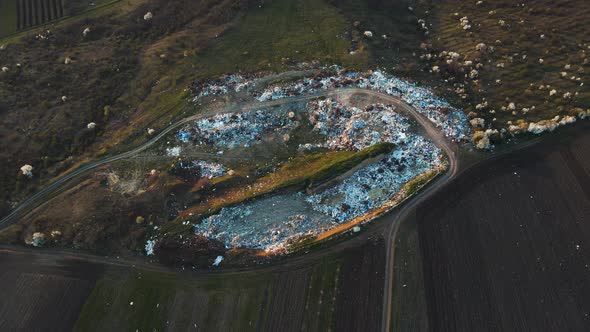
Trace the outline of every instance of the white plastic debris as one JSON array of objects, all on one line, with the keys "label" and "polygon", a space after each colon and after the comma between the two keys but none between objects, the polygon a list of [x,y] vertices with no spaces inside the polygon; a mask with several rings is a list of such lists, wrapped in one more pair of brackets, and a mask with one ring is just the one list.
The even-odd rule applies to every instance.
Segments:
[{"label": "white plastic debris", "polygon": [[61,97],[62,102],[66,102],[68,98],[67,99],[67,95],[66,97],[65,95]]},{"label": "white plastic debris", "polygon": [[24,164],[20,169],[23,175],[27,176],[28,177],[32,177],[33,175],[32,170],[33,172],[33,166],[32,166],[28,164]]},{"label": "white plastic debris", "polygon": [[89,27],[87,27],[83,30],[82,35],[83,33],[83,37],[86,37],[91,31]]},{"label": "white plastic debris", "polygon": [[181,147],[177,146],[177,147],[168,148],[166,149],[167,155],[172,157],[176,157],[180,156],[181,151]]},{"label": "white plastic debris", "polygon": [[64,60],[64,64],[68,65],[69,64],[73,61],[72,60],[70,57],[66,57]]},{"label": "white plastic debris", "polygon": [[35,232],[32,236],[32,245],[36,247],[42,247],[45,243],[45,234],[41,232]]},{"label": "white plastic debris", "polygon": [[87,128],[90,129],[94,129],[96,128],[96,124],[95,122],[91,122],[87,124]]},{"label": "white plastic debris", "polygon": [[156,242],[155,240],[148,240],[146,243],[145,247],[146,255],[149,256],[153,255],[154,253],[154,249]]},{"label": "white plastic debris", "polygon": [[357,233],[361,231],[361,228],[358,226],[354,226],[352,229],[354,233]]},{"label": "white plastic debris", "polygon": [[151,128],[148,128],[147,130],[147,134],[151,136],[152,135],[155,133],[155,130]]},{"label": "white plastic debris", "polygon": [[373,33],[370,31],[364,31],[364,35],[368,38],[372,38],[373,37]]},{"label": "white plastic debris", "polygon": [[144,16],[145,17],[143,17],[145,21],[150,21],[153,17],[153,16],[152,12],[148,11]]},{"label": "white plastic debris", "polygon": [[223,261],[224,257],[220,256],[217,256],[214,261],[212,265],[215,266],[219,266],[219,264]]},{"label": "white plastic debris", "polygon": [[9,68],[5,66],[4,66],[1,68],[2,72],[8,72],[9,70]]}]

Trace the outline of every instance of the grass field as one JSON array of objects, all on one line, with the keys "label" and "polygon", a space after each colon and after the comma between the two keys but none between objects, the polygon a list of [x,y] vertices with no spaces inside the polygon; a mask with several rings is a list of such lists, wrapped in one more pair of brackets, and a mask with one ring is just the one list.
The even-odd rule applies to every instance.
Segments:
[{"label": "grass field", "polygon": [[285,272],[239,274],[234,276],[214,275],[208,277],[194,278],[187,274],[150,272],[139,270],[127,272],[112,270],[99,279],[84,305],[74,330],[79,331],[95,331],[107,328],[128,330],[153,331],[188,329],[201,331],[214,330],[236,331],[275,330],[283,326],[295,331],[294,325],[306,330],[327,330],[333,327],[336,302],[340,292],[342,268],[342,258],[326,259],[315,262],[310,267],[301,267]]},{"label": "grass field", "polygon": [[17,31],[17,2],[14,0],[0,0],[0,38],[7,35],[11,34]]},{"label": "grass field", "polygon": [[271,70],[279,71],[285,68],[288,60],[309,62],[316,60],[324,64],[341,63],[348,66],[353,66],[367,62],[366,54],[355,56],[348,55],[350,40],[345,37],[344,31],[351,27],[337,9],[324,1],[302,0],[288,0],[286,1],[272,1],[250,11],[231,29],[209,48],[195,57],[194,63],[204,76],[217,75],[227,72],[244,71]]}]

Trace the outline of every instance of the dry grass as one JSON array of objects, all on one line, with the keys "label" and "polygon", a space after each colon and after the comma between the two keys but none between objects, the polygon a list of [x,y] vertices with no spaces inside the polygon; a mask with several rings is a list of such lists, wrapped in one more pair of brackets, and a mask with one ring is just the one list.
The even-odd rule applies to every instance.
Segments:
[{"label": "dry grass", "polygon": [[[528,121],[536,121],[570,113],[574,108],[590,108],[590,88],[587,81],[589,68],[590,40],[587,25],[590,9],[586,2],[577,0],[535,1],[522,6],[514,1],[484,1],[482,5],[471,2],[442,1],[432,5],[430,15],[418,14],[431,24],[429,41],[435,51],[447,50],[460,53],[463,60],[481,61],[484,66],[480,71],[477,82],[462,76],[468,71],[456,74],[442,73],[445,79],[455,76],[455,82],[465,82],[468,96],[465,100],[455,97],[465,108],[467,112],[474,111],[491,122],[495,117],[494,127],[506,127],[506,122],[521,119]],[[479,42],[495,48],[495,52],[481,53],[474,48]],[[458,19],[464,16],[468,18],[472,27],[469,31],[463,30]],[[502,112],[501,108],[514,101],[516,108],[514,115],[510,109]],[[483,110],[476,110],[475,105],[488,100],[489,106]],[[443,60],[435,59],[430,65],[446,66]],[[575,96],[569,100],[562,97],[568,91]],[[452,83],[438,87],[442,91],[448,89]],[[534,110],[523,113],[522,108],[531,108],[535,106]],[[553,97],[548,94],[551,89],[558,91]],[[565,78],[561,77],[561,72],[568,72]],[[551,87],[539,90],[540,85]],[[570,79],[573,75],[581,81]],[[505,67],[498,67],[502,62]],[[498,85],[495,80],[502,80]],[[495,114],[488,112],[495,109]],[[538,63],[543,58],[543,64]],[[570,69],[565,68],[569,63]]]}]

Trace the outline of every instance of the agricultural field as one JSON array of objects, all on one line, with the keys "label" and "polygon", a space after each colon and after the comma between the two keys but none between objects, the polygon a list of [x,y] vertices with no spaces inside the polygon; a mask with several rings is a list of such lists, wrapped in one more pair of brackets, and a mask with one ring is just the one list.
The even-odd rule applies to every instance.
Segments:
[{"label": "agricultural field", "polygon": [[[293,263],[288,266],[249,272],[221,274],[214,271],[198,273],[187,271],[179,272],[118,266],[103,262],[60,259],[58,255],[33,253],[19,254],[4,252],[0,262],[11,270],[1,273],[0,280],[5,283],[18,284],[15,288],[5,287],[5,296],[15,299],[11,305],[0,306],[1,317],[13,317],[9,320],[3,320],[0,326],[7,330],[35,328],[40,320],[49,326],[64,330],[87,331],[110,329],[175,331],[188,329],[200,331],[223,330],[237,330],[251,331],[280,329],[290,331],[313,330],[372,329],[378,328],[380,323],[379,309],[381,305],[383,242],[373,241],[363,245],[351,247],[343,253],[327,255],[306,263]],[[57,293],[61,299],[58,306],[50,301]],[[17,300],[15,291],[29,293]],[[36,269],[32,269],[28,262],[37,262]]]},{"label": "agricultural field", "polygon": [[0,37],[16,32],[19,25],[18,19],[17,8],[17,2],[12,0],[2,0],[0,3]]},{"label": "agricultural field", "polygon": [[[403,278],[423,276],[423,285],[414,285],[414,292],[424,292],[427,303],[428,327],[432,330],[466,331],[519,329],[584,330],[589,326],[588,313],[590,306],[586,295],[589,291],[587,278],[590,256],[586,247],[590,233],[587,221],[590,210],[590,198],[588,192],[590,161],[588,157],[588,124],[583,124],[547,139],[532,147],[506,155],[469,169],[441,192],[419,206],[416,215],[418,242],[412,246],[417,249],[423,263],[423,272],[416,268],[399,271]],[[415,324],[425,319],[410,315],[403,316]],[[410,251],[399,255],[402,260],[416,257]]]}]

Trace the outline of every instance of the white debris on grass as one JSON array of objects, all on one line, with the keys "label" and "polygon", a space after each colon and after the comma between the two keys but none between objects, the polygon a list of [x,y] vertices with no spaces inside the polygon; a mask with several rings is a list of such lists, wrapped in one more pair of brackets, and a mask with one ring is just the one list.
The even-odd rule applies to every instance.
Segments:
[{"label": "white debris on grass", "polygon": [[179,146],[175,146],[177,147],[167,148],[166,151],[167,155],[172,157],[176,157],[180,156],[181,151],[181,147]]},{"label": "white debris on grass", "polygon": [[247,79],[238,74],[234,74],[230,75],[225,75],[218,79],[205,82],[194,82],[191,87],[194,96],[193,101],[196,101],[205,96],[218,95],[226,94],[231,91],[238,92],[247,89],[256,85],[255,81]]},{"label": "white debris on grass", "polygon": [[96,128],[96,124],[95,122],[91,122],[87,124],[87,128],[90,129],[94,129]]},{"label": "white debris on grass", "polygon": [[34,232],[32,236],[32,245],[36,247],[41,247],[45,244],[46,238],[45,239],[45,234],[41,232]]},{"label": "white debris on grass", "polygon": [[148,11],[145,15],[144,13],[143,19],[146,21],[150,21],[153,17],[153,16],[152,12]]},{"label": "white debris on grass", "polygon": [[223,261],[224,257],[222,256],[217,256],[214,261],[212,265],[215,266],[219,266],[219,264]]},{"label": "white debris on grass", "polygon": [[217,163],[205,161],[199,160],[201,161],[193,161],[189,162],[181,161],[178,163],[178,167],[185,169],[189,169],[195,172],[195,174],[201,177],[211,179],[222,176],[228,173],[228,170],[222,165]]},{"label": "white debris on grass", "polygon": [[23,175],[27,176],[27,177],[31,178],[33,175],[32,170],[33,172],[33,166],[32,166],[28,164],[24,164],[20,169]]},{"label": "white debris on grass", "polygon": [[83,33],[83,37],[86,37],[91,31],[89,27],[87,27],[83,30],[82,35]]},{"label": "white debris on grass", "polygon": [[152,239],[148,240],[147,241],[145,247],[146,255],[149,256],[153,255],[154,253],[154,246],[155,248],[156,241]]}]

